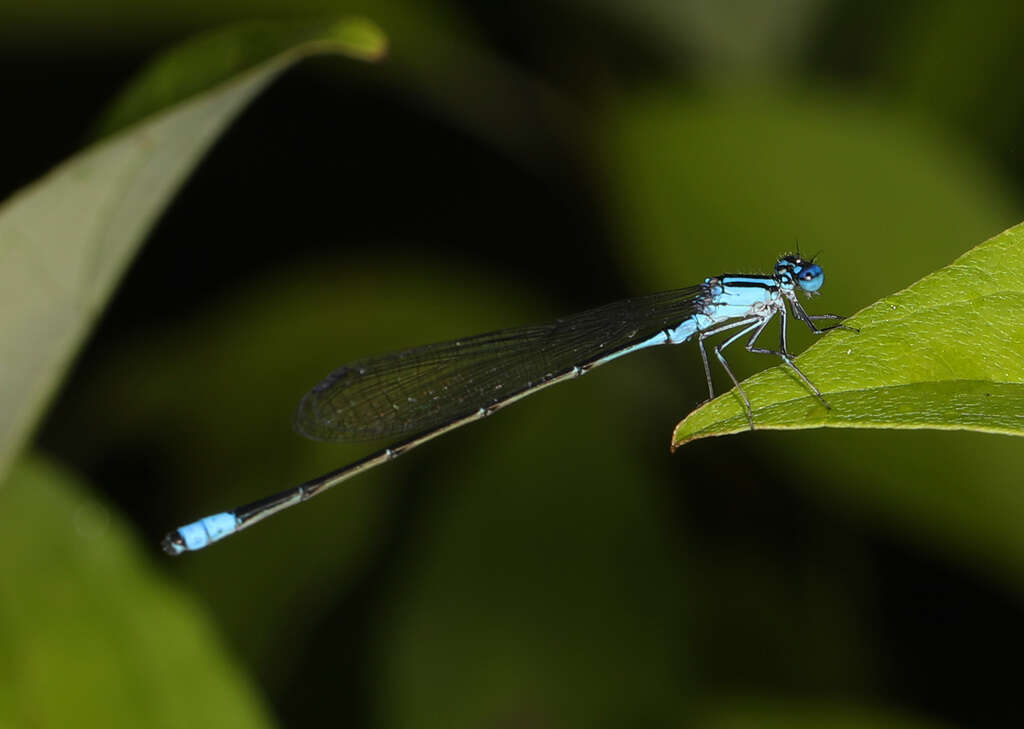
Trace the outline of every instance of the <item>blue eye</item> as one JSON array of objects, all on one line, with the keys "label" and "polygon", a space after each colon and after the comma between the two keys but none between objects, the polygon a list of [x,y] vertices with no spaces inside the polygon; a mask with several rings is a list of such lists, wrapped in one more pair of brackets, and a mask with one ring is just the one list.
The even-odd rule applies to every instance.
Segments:
[{"label": "blue eye", "polygon": [[796,280],[801,289],[808,292],[814,292],[821,288],[824,282],[824,273],[821,267],[816,264],[808,264],[806,266],[794,271]]}]

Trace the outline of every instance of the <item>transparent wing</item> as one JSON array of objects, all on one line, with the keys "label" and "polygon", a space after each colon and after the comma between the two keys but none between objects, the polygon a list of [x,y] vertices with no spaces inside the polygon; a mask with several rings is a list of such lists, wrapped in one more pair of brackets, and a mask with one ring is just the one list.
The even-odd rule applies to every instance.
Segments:
[{"label": "transparent wing", "polygon": [[295,420],[295,430],[310,438],[328,441],[348,441],[400,435],[433,429],[521,394],[546,381],[653,337],[660,331],[674,327],[700,310],[706,292],[702,285],[617,302],[541,325],[509,329],[362,359],[338,368],[302,398]]}]

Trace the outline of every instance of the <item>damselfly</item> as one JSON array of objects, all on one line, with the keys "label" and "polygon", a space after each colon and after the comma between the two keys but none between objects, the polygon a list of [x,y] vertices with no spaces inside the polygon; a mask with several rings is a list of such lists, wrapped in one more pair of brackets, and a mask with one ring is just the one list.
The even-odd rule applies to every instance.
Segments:
[{"label": "damselfly", "polygon": [[[504,330],[355,361],[334,371],[303,398],[294,421],[297,432],[323,442],[415,435],[356,462],[296,487],[227,512],[211,515],[169,533],[161,545],[171,555],[200,549],[299,503],[460,426],[485,417],[510,404],[551,385],[583,375],[593,368],[643,348],[697,339],[711,398],[714,393],[705,339],[724,332],[733,332],[712,349],[744,404],[751,429],[755,426],[750,402],[721,351],[744,337],[749,352],[777,355],[826,408],[830,407],[819,390],[794,363],[786,342],[789,311],[816,335],[845,325],[817,326],[814,321],[844,319],[836,314],[809,315],[799,303],[796,292],[815,294],[825,281],[820,264],[788,254],[779,260],[772,275],[717,275],[696,286],[617,302],[541,325]],[[758,339],[775,315],[782,317],[778,350],[756,346]]]}]

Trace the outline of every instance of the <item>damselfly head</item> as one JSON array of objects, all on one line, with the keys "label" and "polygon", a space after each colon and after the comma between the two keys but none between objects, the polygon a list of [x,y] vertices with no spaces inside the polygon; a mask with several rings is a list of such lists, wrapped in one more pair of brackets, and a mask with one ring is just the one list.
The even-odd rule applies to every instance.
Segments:
[{"label": "damselfly head", "polygon": [[776,265],[775,274],[781,283],[791,286],[797,286],[806,293],[816,293],[824,283],[824,273],[822,267],[811,260],[809,261],[802,258],[797,254],[789,254],[781,258]]}]

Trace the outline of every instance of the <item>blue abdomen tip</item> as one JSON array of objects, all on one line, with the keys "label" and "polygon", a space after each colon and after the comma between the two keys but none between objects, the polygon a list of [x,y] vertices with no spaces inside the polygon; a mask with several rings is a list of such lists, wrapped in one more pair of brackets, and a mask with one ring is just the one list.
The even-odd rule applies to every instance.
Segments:
[{"label": "blue abdomen tip", "polygon": [[192,551],[201,549],[231,534],[236,530],[237,520],[232,512],[222,512],[204,518],[179,528],[177,532],[180,537],[184,547],[183,551]]}]

